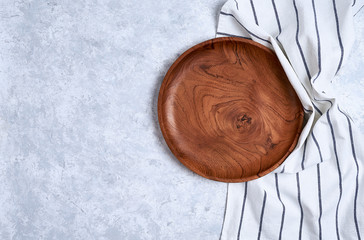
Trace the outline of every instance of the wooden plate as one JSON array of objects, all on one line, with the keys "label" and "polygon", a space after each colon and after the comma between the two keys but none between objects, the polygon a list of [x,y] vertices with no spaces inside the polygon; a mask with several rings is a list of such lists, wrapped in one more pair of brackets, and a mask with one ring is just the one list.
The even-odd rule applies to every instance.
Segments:
[{"label": "wooden plate", "polygon": [[274,52],[267,48],[250,40],[229,37],[214,39],[200,43],[188,50],[177,59],[166,74],[160,89],[158,101],[158,115],[160,127],[166,142],[173,153],[184,165],[196,173],[209,179],[226,182],[241,182],[256,179],[272,171],[280,165],[294,148],[302,129],[303,119],[303,110],[300,102]]}]

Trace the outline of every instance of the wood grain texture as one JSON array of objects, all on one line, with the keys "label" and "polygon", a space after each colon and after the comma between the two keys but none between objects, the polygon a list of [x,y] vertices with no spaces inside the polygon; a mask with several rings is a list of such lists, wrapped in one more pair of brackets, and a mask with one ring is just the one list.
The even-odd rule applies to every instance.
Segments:
[{"label": "wood grain texture", "polygon": [[164,79],[159,93],[158,104],[158,116],[161,130],[168,146],[176,157],[187,167],[199,175],[214,180],[228,182],[240,182],[255,179],[272,171],[280,165],[294,148],[301,131],[303,122],[303,110],[300,102],[274,52],[263,46],[250,40],[239,38],[217,38],[198,44],[187,51],[176,60],[169,70]]}]

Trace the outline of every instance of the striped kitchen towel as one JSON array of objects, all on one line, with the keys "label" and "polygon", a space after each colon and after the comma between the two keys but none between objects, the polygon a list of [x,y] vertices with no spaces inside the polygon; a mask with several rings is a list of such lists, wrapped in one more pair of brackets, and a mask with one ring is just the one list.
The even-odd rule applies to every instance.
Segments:
[{"label": "striped kitchen towel", "polygon": [[359,132],[348,115],[339,104],[329,89],[331,81],[346,61],[354,41],[353,17],[364,4],[363,0],[228,0],[221,9],[216,37],[235,36],[251,39],[275,51],[292,85],[295,89],[303,105],[305,112],[305,126],[295,149],[282,165],[273,172],[259,179],[244,183],[229,183],[224,223],[220,239],[346,239],[364,239],[364,145]]}]

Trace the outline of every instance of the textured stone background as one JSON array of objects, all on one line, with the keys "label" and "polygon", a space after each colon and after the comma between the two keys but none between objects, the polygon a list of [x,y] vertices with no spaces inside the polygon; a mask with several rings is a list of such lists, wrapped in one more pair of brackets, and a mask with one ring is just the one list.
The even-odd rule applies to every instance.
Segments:
[{"label": "textured stone background", "polygon": [[[156,103],[159,86],[168,68],[178,55],[196,43],[214,37],[218,11],[225,0],[202,0],[180,1],[176,0],[144,1],[93,0],[87,1],[60,0],[44,1],[40,0],[26,1],[1,0],[0,8],[0,239],[218,239],[223,219],[226,190],[226,184],[203,179],[185,168],[172,156],[165,144],[158,127]],[[333,84],[343,102],[342,106],[349,111],[364,133],[364,31],[364,11],[356,16],[357,41],[350,59]]]}]

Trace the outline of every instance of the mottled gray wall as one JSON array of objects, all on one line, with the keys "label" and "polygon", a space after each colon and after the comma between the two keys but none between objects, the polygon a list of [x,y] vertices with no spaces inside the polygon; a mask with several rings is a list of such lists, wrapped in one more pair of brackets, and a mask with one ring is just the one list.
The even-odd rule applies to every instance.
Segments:
[{"label": "mottled gray wall", "polygon": [[[218,10],[225,0],[193,0],[129,1],[105,0],[75,1],[71,0],[49,1],[23,1],[1,0],[0,5],[0,239],[218,239],[223,218],[226,190],[226,184],[203,179],[185,168],[172,156],[163,140],[157,122],[156,103],[159,86],[168,68],[178,55],[191,46],[201,41],[214,37]],[[360,40],[356,44],[356,50],[334,84],[364,133],[364,106],[362,93],[364,78],[364,13],[360,13],[356,22]]]}]

